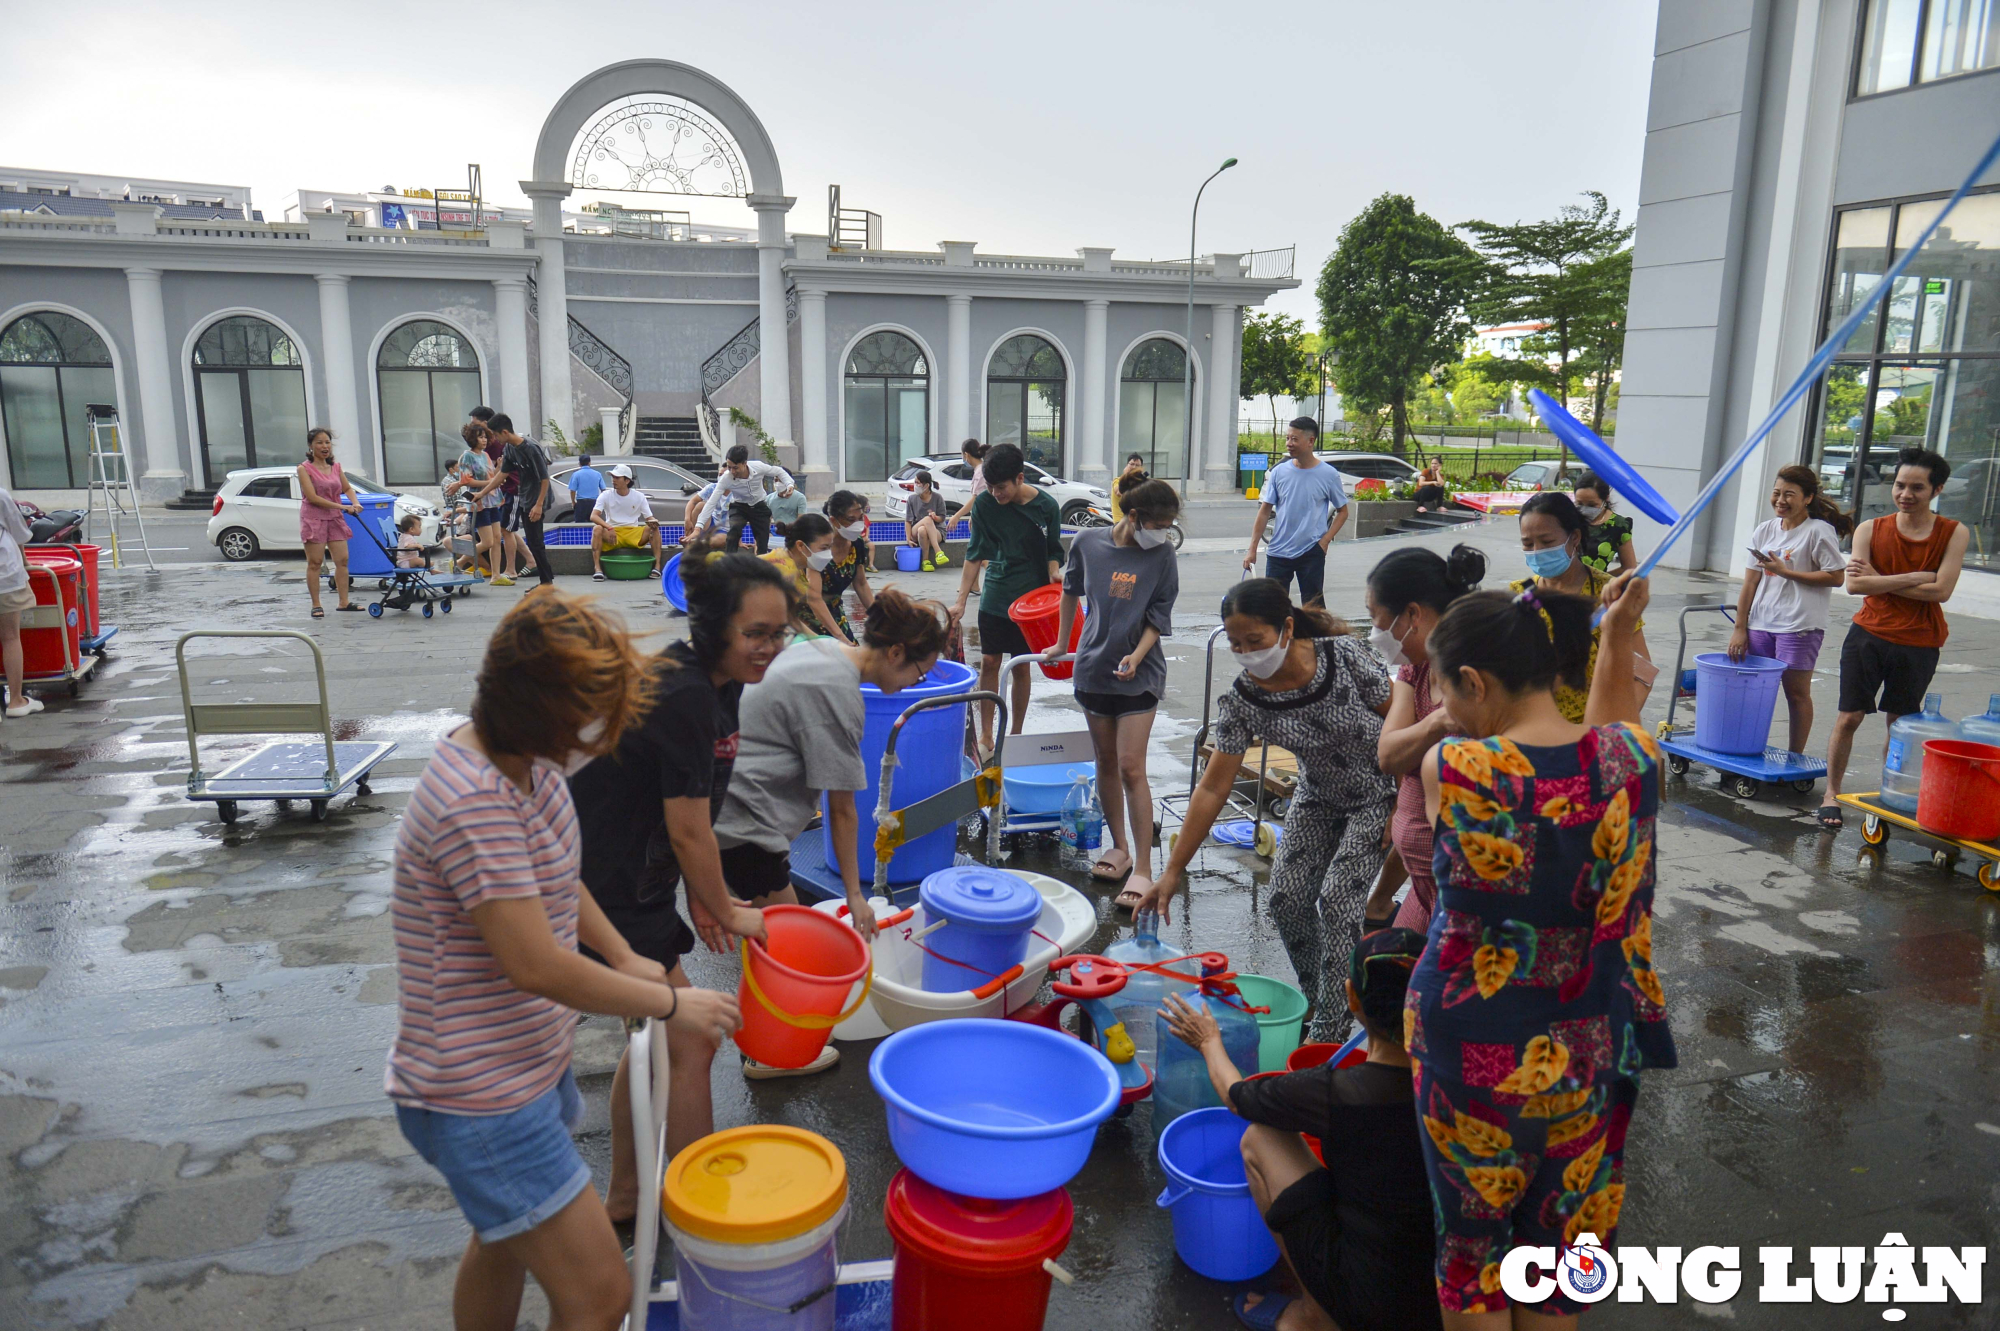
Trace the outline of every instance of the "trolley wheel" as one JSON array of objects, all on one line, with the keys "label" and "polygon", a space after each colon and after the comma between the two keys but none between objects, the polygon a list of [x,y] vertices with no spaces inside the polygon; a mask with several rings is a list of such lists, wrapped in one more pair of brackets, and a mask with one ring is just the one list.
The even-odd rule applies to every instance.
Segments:
[{"label": "trolley wheel", "polygon": [[1690,762],[1687,758],[1677,755],[1669,755],[1666,760],[1669,771],[1675,776],[1685,776],[1690,769]]},{"label": "trolley wheel", "polygon": [[439,609],[446,614],[451,613],[453,607],[451,598],[448,595],[438,602]]},{"label": "trolley wheel", "polygon": [[392,585],[392,579],[379,579],[377,585],[377,589],[381,591],[386,591],[390,589]]},{"label": "trolley wheel", "polygon": [[70,697],[75,698],[80,695],[81,683],[81,679],[77,677],[73,677],[67,681],[66,688],[67,692]]},{"label": "trolley wheel", "polygon": [[327,816],[328,802],[324,799],[313,799],[311,803],[311,814],[314,822],[324,822]]},{"label": "trolley wheel", "polygon": [[382,603],[378,602],[374,603],[370,603],[367,608],[369,616],[378,619],[382,617],[384,607]]},{"label": "trolley wheel", "polygon": [[1954,866],[1957,856],[1955,852],[1943,849],[1937,849],[1932,852],[1931,859],[1934,866],[1940,869],[1949,870]]},{"label": "trolley wheel", "polygon": [[1745,776],[1737,775],[1729,778],[1728,787],[1731,793],[1743,798],[1753,798],[1759,793],[1760,785],[1756,779]]},{"label": "trolley wheel", "polygon": [[1278,843],[1275,829],[1269,824],[1259,824],[1254,832],[1253,847],[1256,854],[1263,858],[1268,859],[1274,855]]},{"label": "trolley wheel", "polygon": [[1882,845],[1888,838],[1888,826],[1878,815],[1868,814],[1864,819],[1861,829],[1861,835],[1864,842],[1872,846]]},{"label": "trolley wheel", "polygon": [[356,782],[356,794],[363,796],[368,796],[373,794],[373,788],[369,781],[363,779]]},{"label": "trolley wheel", "polygon": [[433,617],[433,607],[429,602],[425,602],[421,609],[422,616],[427,619]]},{"label": "trolley wheel", "polygon": [[1270,806],[1270,810],[1274,818],[1283,819],[1288,815],[1292,801],[1284,796],[1273,800]]},{"label": "trolley wheel", "polygon": [[1794,780],[1789,783],[1793,791],[1800,793],[1811,793],[1816,787],[1817,783],[1815,779],[1808,778]]},{"label": "trolley wheel", "polygon": [[1980,866],[1977,875],[1977,880],[1981,886],[1990,891],[2000,892],[2000,862],[1988,861]]},{"label": "trolley wheel", "polygon": [[239,808],[237,802],[233,800],[222,800],[217,802],[217,812],[223,822],[227,825],[232,825],[236,822],[239,815]]}]

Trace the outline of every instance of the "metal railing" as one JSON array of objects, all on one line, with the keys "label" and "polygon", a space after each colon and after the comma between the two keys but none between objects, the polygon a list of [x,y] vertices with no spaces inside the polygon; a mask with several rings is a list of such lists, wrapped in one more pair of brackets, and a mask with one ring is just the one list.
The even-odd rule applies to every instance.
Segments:
[{"label": "metal railing", "polygon": [[[712,402],[712,394],[727,384],[759,355],[761,347],[760,316],[749,321],[702,363],[700,399],[696,417],[704,445],[713,457],[720,459],[722,448],[719,412]],[[787,327],[798,319],[799,306],[797,286],[790,286],[784,294]]]},{"label": "metal railing", "polygon": [[1242,257],[1245,270],[1252,280],[1288,280],[1294,276],[1295,246],[1253,251]]},{"label": "metal railing", "polygon": [[[634,370],[631,363],[574,316],[570,314],[567,319],[569,353],[622,398],[619,419],[620,440],[604,440],[600,446],[604,452],[627,452],[623,445],[632,438],[636,427]],[[538,287],[532,274],[527,277],[529,313],[539,321]],[[614,450],[614,441],[620,446]]]}]

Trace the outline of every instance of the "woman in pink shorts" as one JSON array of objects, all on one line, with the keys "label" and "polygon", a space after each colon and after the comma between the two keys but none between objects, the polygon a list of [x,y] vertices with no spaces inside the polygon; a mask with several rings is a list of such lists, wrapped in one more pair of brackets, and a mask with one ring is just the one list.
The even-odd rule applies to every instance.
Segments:
[{"label": "woman in pink shorts", "polygon": [[332,432],[322,427],[308,431],[308,458],[296,469],[301,497],[300,532],[307,559],[307,580],[313,619],[323,618],[319,581],[323,558],[331,553],[339,611],[359,611],[362,607],[350,603],[347,542],[353,534],[343,515],[362,511],[352,486],[333,457]]},{"label": "woman in pink shorts", "polygon": [[1733,660],[1753,655],[1776,659],[1785,665],[1782,684],[1789,712],[1788,751],[1803,755],[1812,725],[1811,677],[1829,620],[1832,588],[1844,580],[1845,559],[1839,541],[1851,531],[1854,524],[1820,492],[1817,475],[1808,467],[1794,465],[1780,470],[1772,485],[1771,504],[1775,516],[1758,526],[1750,539],[1748,555],[1751,560],[1739,592],[1735,628],[1727,650]]}]

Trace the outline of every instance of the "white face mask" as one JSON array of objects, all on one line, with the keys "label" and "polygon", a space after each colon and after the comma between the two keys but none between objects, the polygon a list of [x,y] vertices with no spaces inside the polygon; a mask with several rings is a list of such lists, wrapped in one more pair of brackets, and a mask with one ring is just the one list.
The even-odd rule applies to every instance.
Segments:
[{"label": "white face mask", "polygon": [[1254,651],[1244,652],[1232,649],[1231,654],[1244,672],[1254,679],[1268,679],[1282,667],[1291,644],[1288,636],[1270,647]]},{"label": "white face mask", "polygon": [[589,751],[603,735],[606,726],[601,718],[584,725],[577,733],[576,743],[582,747],[574,749],[559,763],[552,760],[542,759],[535,760],[542,765],[558,771],[566,778],[574,776],[598,757],[597,753]]},{"label": "white face mask", "polygon": [[836,527],[837,533],[847,540],[852,541],[864,536],[867,531],[867,522],[863,520],[843,526]]},{"label": "white face mask", "polygon": [[1410,664],[1399,637],[1394,633],[1393,627],[1386,629],[1371,627],[1368,637],[1369,644],[1391,669]]},{"label": "white face mask", "polygon": [[809,568],[815,571],[822,571],[832,564],[833,556],[831,550],[820,550],[809,554],[807,563]]},{"label": "white face mask", "polygon": [[1170,531],[1166,529],[1150,529],[1136,526],[1132,536],[1139,547],[1148,549],[1155,548],[1170,540]]},{"label": "white face mask", "polygon": [[1581,505],[1576,505],[1580,514],[1587,521],[1595,523],[1606,511],[1603,506]]}]

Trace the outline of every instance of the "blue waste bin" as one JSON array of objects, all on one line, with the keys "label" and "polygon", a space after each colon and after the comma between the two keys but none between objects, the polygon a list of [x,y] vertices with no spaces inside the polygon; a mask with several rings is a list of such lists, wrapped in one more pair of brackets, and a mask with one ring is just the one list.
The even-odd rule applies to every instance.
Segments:
[{"label": "blue waste bin", "polygon": [[[362,513],[346,515],[348,524],[356,529],[348,544],[349,568],[352,575],[382,576],[393,572],[393,563],[387,551],[393,551],[399,538],[395,525],[394,494],[358,493]],[[359,529],[365,523],[367,531]],[[368,539],[372,533],[376,541]]]}]

